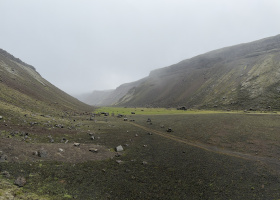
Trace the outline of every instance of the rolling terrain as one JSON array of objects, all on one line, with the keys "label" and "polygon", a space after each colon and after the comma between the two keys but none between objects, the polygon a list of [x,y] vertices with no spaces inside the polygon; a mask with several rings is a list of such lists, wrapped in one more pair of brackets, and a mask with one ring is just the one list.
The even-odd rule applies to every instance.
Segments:
[{"label": "rolling terrain", "polygon": [[[280,108],[280,42],[280,35],[267,38],[252,42],[224,48],[206,53],[180,62],[171,66],[152,71],[148,77],[130,84],[125,84],[127,90],[117,97],[119,98],[107,102],[108,98],[104,98],[104,105],[140,107],[169,107],[186,106],[192,108],[204,108],[262,110],[272,109],[279,110]],[[122,90],[122,85],[111,93],[117,93]]]},{"label": "rolling terrain", "polygon": [[[34,68],[13,57],[5,51],[1,51],[0,56],[1,75],[0,91],[0,199],[47,200],[56,200],[79,199],[88,200],[123,199],[222,199],[278,199],[280,195],[279,183],[280,179],[279,144],[280,117],[278,112],[269,110],[260,112],[254,111],[243,112],[239,111],[179,110],[172,108],[133,108],[115,107],[101,108],[97,109],[82,103],[58,89],[40,76]],[[146,78],[131,84],[127,84],[120,88],[124,93],[139,87],[147,82],[150,78]],[[133,95],[123,99],[123,102],[133,100]],[[120,144],[124,150],[117,151]]]}]

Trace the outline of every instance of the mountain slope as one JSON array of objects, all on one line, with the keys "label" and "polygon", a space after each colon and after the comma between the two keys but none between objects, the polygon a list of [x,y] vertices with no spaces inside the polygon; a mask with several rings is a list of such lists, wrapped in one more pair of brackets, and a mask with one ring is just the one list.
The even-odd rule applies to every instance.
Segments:
[{"label": "mountain slope", "polygon": [[133,82],[123,84],[113,90],[97,91],[93,91],[93,92],[89,94],[85,94],[80,96],[76,96],[79,100],[90,105],[101,106],[113,105],[117,102],[129,92],[132,88],[136,87],[140,84],[146,80],[146,78]]},{"label": "mountain slope", "polygon": [[280,35],[275,36],[252,42],[224,48],[200,55],[180,62],[174,65],[152,71],[148,77],[147,77],[137,85],[127,84],[130,89],[124,96],[110,105],[125,106],[133,106],[174,107],[182,105],[190,107],[207,108],[211,108],[216,107],[226,109],[268,109],[266,108],[280,109]]},{"label": "mountain slope", "polygon": [[63,112],[83,112],[92,110],[92,107],[85,104],[72,97],[54,86],[43,78],[40,75],[35,69],[35,68],[21,61],[5,51],[0,48],[0,109],[2,114],[4,112],[9,113],[14,112],[18,113],[23,112],[35,112],[43,114],[57,114]]}]

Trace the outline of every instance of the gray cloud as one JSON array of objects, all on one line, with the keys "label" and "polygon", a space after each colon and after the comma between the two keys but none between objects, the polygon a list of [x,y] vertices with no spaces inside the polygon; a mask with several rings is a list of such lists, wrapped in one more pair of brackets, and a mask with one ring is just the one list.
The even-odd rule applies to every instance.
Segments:
[{"label": "gray cloud", "polygon": [[71,94],[88,92],[103,89],[112,89],[123,83],[133,81],[148,75],[151,70],[170,65],[199,54],[219,48],[255,40],[279,34],[280,28],[276,21],[280,18],[280,1],[276,0],[176,0],[61,0],[34,0],[0,0],[1,20],[0,47],[6,50],[27,63],[33,65],[42,76],[63,90]]}]

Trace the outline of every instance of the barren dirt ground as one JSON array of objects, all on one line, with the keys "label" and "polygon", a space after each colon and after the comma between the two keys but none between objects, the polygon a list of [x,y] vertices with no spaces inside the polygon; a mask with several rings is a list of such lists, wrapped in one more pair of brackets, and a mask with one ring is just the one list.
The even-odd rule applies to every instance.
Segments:
[{"label": "barren dirt ground", "polygon": [[232,151],[228,149],[218,147],[218,146],[206,144],[201,144],[203,143],[189,141],[185,139],[169,134],[168,133],[155,130],[140,125],[135,123],[129,122],[133,125],[146,131],[174,141],[202,149],[206,151],[209,151],[214,153],[226,155],[227,156],[240,158],[248,160],[260,162],[266,165],[274,171],[279,174],[280,174],[280,160],[276,158],[267,157],[259,156],[251,154]]}]

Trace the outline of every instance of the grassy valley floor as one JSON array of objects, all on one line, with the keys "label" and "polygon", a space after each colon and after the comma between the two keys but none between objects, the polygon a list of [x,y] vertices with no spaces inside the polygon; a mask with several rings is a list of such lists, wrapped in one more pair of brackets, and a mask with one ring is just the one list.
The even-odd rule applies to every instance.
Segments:
[{"label": "grassy valley floor", "polygon": [[[69,116],[61,118],[57,117],[25,117],[14,120],[4,117],[0,122],[1,143],[0,151],[8,157],[0,163],[1,180],[0,195],[12,195],[17,199],[147,199],[276,199],[280,197],[279,175],[280,115],[273,113],[262,114],[237,112],[233,113],[165,110],[161,112],[154,110],[123,108],[114,111],[114,116],[111,116],[113,110],[103,108],[99,111],[110,112],[109,116],[100,115],[90,119],[90,115]],[[13,184],[15,179],[20,176],[26,178],[26,183],[23,187],[19,188]],[[47,156],[40,157],[33,153],[42,149],[47,150]],[[114,148],[119,145],[123,145],[124,151],[117,153]],[[124,114],[128,121],[117,117],[118,113]],[[173,132],[166,132],[166,128],[171,128]],[[99,152],[88,151],[93,148]],[[149,117],[152,123],[146,122]],[[73,145],[80,142],[80,146]],[[28,133],[27,138],[24,133]]]}]

